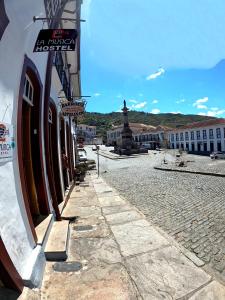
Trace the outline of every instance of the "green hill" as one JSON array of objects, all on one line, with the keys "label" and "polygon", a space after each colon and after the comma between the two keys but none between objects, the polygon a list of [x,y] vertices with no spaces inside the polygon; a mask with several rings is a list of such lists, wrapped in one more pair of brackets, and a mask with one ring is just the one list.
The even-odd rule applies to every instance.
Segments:
[{"label": "green hill", "polygon": [[[188,115],[167,113],[155,114],[133,111],[129,111],[129,122],[135,123],[139,123],[156,126],[161,125],[170,127],[175,128],[191,123],[213,119],[213,117],[202,116],[196,115]],[[118,112],[106,113],[106,114],[94,112],[86,112],[81,122],[81,123],[97,127],[97,134],[106,137],[106,131],[112,128],[112,125],[120,125],[123,121],[122,113]]]}]

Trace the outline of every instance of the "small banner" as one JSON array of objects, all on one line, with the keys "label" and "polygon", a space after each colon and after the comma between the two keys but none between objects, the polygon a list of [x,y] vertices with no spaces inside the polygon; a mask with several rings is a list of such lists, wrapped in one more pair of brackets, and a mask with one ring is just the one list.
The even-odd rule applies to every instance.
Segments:
[{"label": "small banner", "polygon": [[38,52],[59,51],[74,51],[75,49],[76,39],[78,35],[77,30],[73,29],[44,29],[39,32],[34,48],[33,52]]},{"label": "small banner", "polygon": [[13,126],[10,124],[8,124],[0,122],[0,163],[3,162],[12,161],[13,159],[13,150],[15,147],[15,143],[13,135]]}]

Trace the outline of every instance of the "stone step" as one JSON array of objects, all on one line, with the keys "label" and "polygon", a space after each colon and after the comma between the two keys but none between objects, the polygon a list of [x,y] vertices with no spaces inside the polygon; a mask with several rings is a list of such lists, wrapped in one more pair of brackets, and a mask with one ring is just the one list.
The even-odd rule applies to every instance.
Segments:
[{"label": "stone step", "polygon": [[45,250],[45,255],[47,260],[52,261],[57,261],[66,260],[67,258],[68,237],[69,235],[69,221],[65,220],[61,221],[58,221],[53,224]]},{"label": "stone step", "polygon": [[35,229],[37,236],[38,239],[37,242],[38,245],[43,245],[45,240],[47,240],[48,233],[50,232],[52,219],[53,219],[53,215],[51,213],[47,218],[42,221]]}]

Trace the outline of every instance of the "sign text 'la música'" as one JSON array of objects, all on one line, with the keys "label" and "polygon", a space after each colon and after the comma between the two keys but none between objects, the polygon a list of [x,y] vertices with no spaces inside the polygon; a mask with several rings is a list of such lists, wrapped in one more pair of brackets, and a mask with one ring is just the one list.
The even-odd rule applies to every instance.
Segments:
[{"label": "sign text 'la m\u00fasica'", "polygon": [[78,34],[76,29],[44,29],[44,30],[40,30],[34,48],[33,52],[38,52],[59,51],[74,51],[75,49],[76,39]]}]

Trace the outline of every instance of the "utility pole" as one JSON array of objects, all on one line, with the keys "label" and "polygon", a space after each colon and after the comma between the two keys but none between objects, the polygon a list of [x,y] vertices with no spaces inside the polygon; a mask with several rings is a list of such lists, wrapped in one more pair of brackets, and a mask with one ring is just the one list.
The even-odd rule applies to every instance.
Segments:
[{"label": "utility pole", "polygon": [[98,179],[99,177],[99,147],[100,146],[96,145],[97,151],[97,165]]}]

